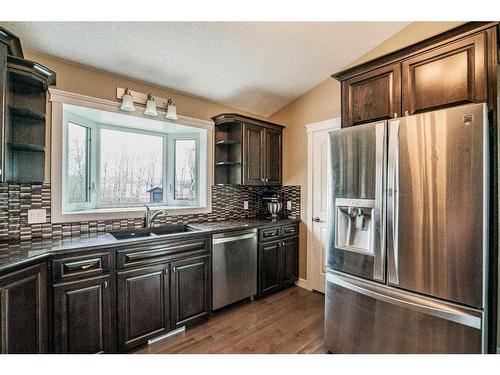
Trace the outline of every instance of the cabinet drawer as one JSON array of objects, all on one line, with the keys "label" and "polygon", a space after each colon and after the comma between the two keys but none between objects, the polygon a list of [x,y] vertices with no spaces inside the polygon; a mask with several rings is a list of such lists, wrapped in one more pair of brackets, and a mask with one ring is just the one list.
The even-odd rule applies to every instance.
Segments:
[{"label": "cabinet drawer", "polygon": [[258,238],[259,238],[259,242],[271,241],[279,239],[280,235],[280,228],[281,227],[278,226],[274,227],[267,228],[261,229],[259,229],[259,233]]},{"label": "cabinet drawer", "polygon": [[289,224],[291,225],[286,225],[281,228],[282,229],[281,236],[284,237],[290,237],[297,236],[299,233],[299,228],[298,224]]},{"label": "cabinet drawer", "polygon": [[119,269],[133,266],[144,265],[168,261],[186,255],[192,256],[205,253],[209,248],[209,243],[208,238],[204,237],[195,239],[162,243],[137,245],[120,250],[117,251],[117,268]]},{"label": "cabinet drawer", "polygon": [[53,260],[53,280],[56,282],[69,279],[87,277],[99,275],[109,272],[110,268],[111,255],[107,252],[102,252],[80,256],[75,256],[62,258]]}]

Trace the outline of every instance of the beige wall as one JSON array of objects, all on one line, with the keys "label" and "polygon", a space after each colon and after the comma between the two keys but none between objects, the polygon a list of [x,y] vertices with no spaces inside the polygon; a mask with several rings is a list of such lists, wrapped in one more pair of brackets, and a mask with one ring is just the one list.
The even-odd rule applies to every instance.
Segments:
[{"label": "beige wall", "polygon": [[[304,125],[340,116],[340,84],[335,80],[326,76],[323,82],[272,115],[268,120],[287,126],[284,133],[284,184],[301,185],[302,197],[302,220],[310,220],[306,217],[307,190],[307,140]],[[369,51],[348,66],[353,66],[384,55],[455,27],[464,22],[413,22],[375,48]],[[306,235],[305,224],[301,224],[300,267],[299,274],[302,279],[306,277]]]}]

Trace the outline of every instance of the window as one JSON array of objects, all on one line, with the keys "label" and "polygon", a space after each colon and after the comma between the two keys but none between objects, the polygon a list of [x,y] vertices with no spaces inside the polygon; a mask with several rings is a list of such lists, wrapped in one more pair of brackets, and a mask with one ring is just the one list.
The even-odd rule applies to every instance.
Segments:
[{"label": "window", "polygon": [[63,212],[82,212],[96,210],[108,210],[141,207],[145,204],[170,207],[204,207],[207,203],[207,173],[200,166],[206,166],[207,150],[207,130],[145,118],[65,104],[63,112],[62,194],[63,204]]}]

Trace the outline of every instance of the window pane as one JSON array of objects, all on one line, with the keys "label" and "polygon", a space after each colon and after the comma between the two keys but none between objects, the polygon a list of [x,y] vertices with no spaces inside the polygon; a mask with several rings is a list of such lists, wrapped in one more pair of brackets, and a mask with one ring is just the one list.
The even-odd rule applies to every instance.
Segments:
[{"label": "window pane", "polygon": [[67,192],[66,190],[68,203],[83,203],[88,201],[88,132],[89,132],[88,128],[72,123],[68,123],[68,151]]},{"label": "window pane", "polygon": [[195,200],[196,193],[195,195],[196,178],[195,174],[196,168],[196,140],[175,140],[175,180],[174,184],[175,188],[174,199],[179,200]]},{"label": "window pane", "polygon": [[153,202],[158,203],[163,202],[163,170],[162,166],[163,156],[163,138],[158,136],[139,134],[107,129],[101,129],[100,160],[100,206],[105,207],[130,206]]}]

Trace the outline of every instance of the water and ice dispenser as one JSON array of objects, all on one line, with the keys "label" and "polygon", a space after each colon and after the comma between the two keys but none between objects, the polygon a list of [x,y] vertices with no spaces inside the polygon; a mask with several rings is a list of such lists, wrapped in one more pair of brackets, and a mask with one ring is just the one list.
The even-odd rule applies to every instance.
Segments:
[{"label": "water and ice dispenser", "polygon": [[375,200],[367,199],[353,199],[337,198],[335,201],[335,248],[367,254],[373,254],[374,250],[375,231],[374,228],[374,218]]}]

